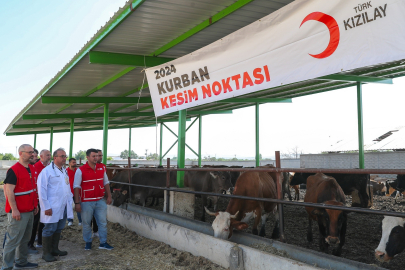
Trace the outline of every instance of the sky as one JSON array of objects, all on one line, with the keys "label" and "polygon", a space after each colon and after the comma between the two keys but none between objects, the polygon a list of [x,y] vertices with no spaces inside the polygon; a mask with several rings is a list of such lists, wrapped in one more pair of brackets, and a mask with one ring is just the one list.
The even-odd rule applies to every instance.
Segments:
[{"label": "sky", "polygon": [[[16,156],[16,147],[24,143],[33,144],[34,135],[6,136],[2,134],[13,119],[33,98],[109,19],[126,2],[121,0],[105,0],[91,1],[87,0],[53,1],[36,0],[31,2],[17,1],[0,1],[0,94],[1,98],[0,115],[0,153],[12,153]],[[353,87],[294,99],[291,104],[260,104],[260,152],[263,157],[273,158],[276,150],[287,153],[296,147],[304,153],[319,153],[328,149],[339,140],[357,138],[357,89]],[[202,143],[202,156],[231,157],[246,158],[255,156],[255,107],[236,110],[230,115],[211,115],[203,116]],[[365,135],[381,131],[380,135],[394,128],[405,125],[403,106],[405,95],[405,78],[394,79],[394,85],[372,84],[363,84],[363,118]],[[132,141],[131,148],[139,155],[159,151],[159,127],[132,129]],[[102,148],[102,130],[74,133],[73,153],[90,148]],[[120,152],[128,148],[128,129],[109,131],[107,156],[118,156]],[[198,122],[187,132],[186,139],[187,144],[196,151],[198,150]],[[54,133],[53,149],[61,147],[69,150],[69,133]],[[49,134],[38,134],[37,139],[37,149],[49,149],[50,139]],[[163,135],[163,153],[173,144],[176,138],[165,129]],[[177,156],[177,146],[168,153],[168,157]],[[177,132],[177,123],[167,123],[173,131]],[[194,154],[186,148],[186,157],[193,158]]]}]

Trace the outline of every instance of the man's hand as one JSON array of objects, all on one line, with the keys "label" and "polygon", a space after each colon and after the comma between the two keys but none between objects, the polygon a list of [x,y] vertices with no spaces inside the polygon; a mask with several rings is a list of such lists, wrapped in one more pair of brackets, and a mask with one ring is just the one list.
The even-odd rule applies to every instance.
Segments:
[{"label": "man's hand", "polygon": [[81,212],[81,205],[79,204],[75,204],[75,211],[79,213]]},{"label": "man's hand", "polygon": [[45,210],[45,215],[50,216],[52,216],[52,209],[47,209],[49,210]]},{"label": "man's hand", "polygon": [[18,221],[21,220],[21,216],[19,211],[18,209],[14,209],[13,211],[12,209],[12,218]]},{"label": "man's hand", "polygon": [[113,204],[112,203],[112,196],[111,195],[107,197],[106,203],[109,205]]},{"label": "man's hand", "polygon": [[38,205],[34,210],[34,215],[37,215],[38,211]]}]

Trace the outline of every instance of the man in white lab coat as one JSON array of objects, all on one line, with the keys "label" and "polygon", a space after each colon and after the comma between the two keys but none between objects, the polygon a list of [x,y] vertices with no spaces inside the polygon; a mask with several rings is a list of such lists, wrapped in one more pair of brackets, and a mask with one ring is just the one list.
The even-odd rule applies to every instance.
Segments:
[{"label": "man in white lab coat", "polygon": [[53,153],[53,162],[43,170],[38,177],[38,181],[37,183],[39,199],[41,210],[40,222],[46,224],[42,232],[43,254],[42,258],[47,262],[51,262],[56,260],[55,256],[63,256],[67,255],[67,251],[60,251],[58,247],[62,229],[65,227],[66,219],[69,218],[73,219],[73,208],[72,210],[73,196],[70,187],[68,174],[66,170],[63,166],[66,162],[66,152],[61,147]]}]

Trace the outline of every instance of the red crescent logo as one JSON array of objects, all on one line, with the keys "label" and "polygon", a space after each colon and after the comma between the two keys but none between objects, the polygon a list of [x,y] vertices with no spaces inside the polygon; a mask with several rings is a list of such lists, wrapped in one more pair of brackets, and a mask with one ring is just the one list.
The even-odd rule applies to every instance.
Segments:
[{"label": "red crescent logo", "polygon": [[306,22],[310,20],[313,20],[318,21],[323,23],[328,27],[330,34],[330,39],[329,43],[327,47],[322,53],[316,55],[308,54],[312,56],[312,57],[320,59],[328,57],[334,53],[337,48],[339,44],[340,38],[340,33],[338,25],[335,19],[329,15],[319,12],[313,12],[305,17],[300,26],[300,27]]}]

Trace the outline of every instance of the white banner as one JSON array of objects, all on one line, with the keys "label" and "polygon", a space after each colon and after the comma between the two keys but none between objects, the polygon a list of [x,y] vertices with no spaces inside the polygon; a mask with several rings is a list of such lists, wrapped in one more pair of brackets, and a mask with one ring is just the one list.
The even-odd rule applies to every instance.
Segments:
[{"label": "white banner", "polygon": [[194,52],[165,64],[151,68],[146,71],[155,114],[159,116],[176,111],[261,90],[367,66],[405,59],[405,0],[374,0],[370,1],[340,0],[297,0],[275,12],[213,43]]}]

